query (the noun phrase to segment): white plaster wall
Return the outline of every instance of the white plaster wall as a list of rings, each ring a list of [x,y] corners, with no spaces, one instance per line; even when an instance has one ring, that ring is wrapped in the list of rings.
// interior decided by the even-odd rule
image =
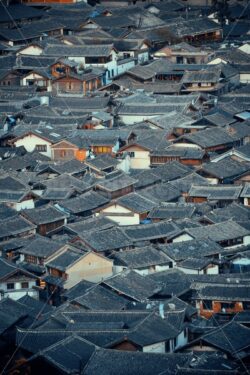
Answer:
[[[145,276],[150,274],[151,273],[153,272],[150,272],[149,268],[145,268],[143,269],[134,269],[134,271],[142,276]]]
[[[250,235],[246,236],[244,236],[243,239],[243,244],[245,245],[249,245],[250,243]]]
[[[119,205],[113,205],[106,208],[101,211],[102,214],[105,214],[105,216],[122,226],[127,225],[136,225],[140,224],[140,219],[139,214],[135,213],[134,213],[126,208]],[[95,216],[99,216],[99,212],[98,214]],[[115,213],[115,216],[111,215]],[[119,214],[124,214],[120,216],[119,215]]]
[[[207,268],[206,273],[209,274],[218,275],[219,273],[219,269],[218,265],[214,265],[211,267]]]
[[[182,267],[177,266],[176,268],[181,271],[185,273],[186,274],[193,274],[197,275],[200,274],[204,274],[204,271],[202,270],[199,272],[198,270],[190,269]]]
[[[181,242],[191,240],[193,240],[193,236],[192,238],[189,234],[183,234],[173,239],[173,243],[177,242]]]
[[[124,122],[125,125],[131,125],[135,123],[137,123],[143,121],[147,119],[158,117],[161,114],[153,115],[139,115],[119,114],[119,116],[122,122]]]
[[[23,138],[19,139],[15,142],[15,146],[17,147],[24,146],[27,152],[33,152],[35,149],[37,145],[47,145],[47,151],[45,152],[39,152],[42,154],[51,158],[51,143],[33,134],[29,134],[31,135],[28,135]]]
[[[143,347],[143,352],[161,353],[165,353],[165,342],[159,342],[161,343],[157,343],[150,345],[148,345]]]
[[[190,143],[175,143],[174,145],[175,147],[188,148],[203,149],[198,145]]]
[[[21,290],[12,292],[9,291],[5,293],[4,294],[4,298],[6,298],[8,297],[14,300],[17,300],[22,297],[28,294],[31,298],[32,297],[36,299],[39,299],[38,291],[34,290]]]
[[[167,264],[165,265],[156,265],[155,270],[155,272],[161,272],[169,269],[169,265]]]
[[[17,211],[23,210],[26,209],[31,209],[35,207],[34,202],[34,200],[32,199],[28,199],[30,200],[27,200],[14,204],[13,208]]]
[[[183,346],[187,344],[188,340],[188,336],[187,338],[188,335],[186,333],[186,338],[184,332],[186,329],[186,328],[178,335],[177,340],[176,347],[174,348],[178,348]]]
[[[146,52],[142,52],[138,54],[138,63],[141,63],[149,60],[149,53],[147,50]]]
[[[120,145],[119,146],[119,141],[117,141],[117,142],[112,149],[113,150],[111,151],[115,153],[118,152]]]
[[[248,206],[248,198],[244,198],[244,205],[247,206]]]
[[[250,81],[250,73],[240,73],[240,83],[249,83]]]
[[[130,157],[130,167],[134,169],[149,169],[150,167],[150,155],[149,151],[133,151],[132,147],[129,152],[134,152],[135,156],[134,157]]]
[[[121,272],[127,268],[123,266],[114,265],[113,268],[113,274],[116,274]]]
[[[247,43],[238,48],[240,50],[248,54],[250,54],[250,44]]]
[[[41,48],[37,46],[32,46],[32,45],[27,47],[21,51],[16,54],[19,55],[27,55],[38,56],[42,54],[42,50]]]
[[[169,267],[168,265],[159,266],[161,265],[156,265],[154,269],[149,266],[149,267],[142,269],[134,269],[134,271],[143,276],[146,275],[152,274],[158,272],[164,271],[170,268]]]
[[[0,290],[3,290],[4,292],[4,298],[8,297],[14,300],[16,300],[26,295],[27,294],[35,298],[38,298],[38,292],[34,289],[31,288],[36,285],[36,281],[34,280],[35,281],[31,280],[33,281],[29,281],[29,288],[25,289],[22,289],[21,286],[21,282],[17,282],[13,284],[15,284],[15,289],[11,290],[7,290],[7,283],[1,283],[0,286]]]
[[[125,72],[135,66],[135,61],[133,60],[131,61],[130,61],[126,63],[117,65],[116,75],[117,73],[117,75]]]
[[[131,167],[130,166],[130,158],[129,156],[125,156],[124,158],[119,160],[119,163],[116,168],[125,172],[126,173],[128,173]]]
[[[209,184],[213,185],[217,185],[219,181],[217,178],[210,178],[206,177],[206,181],[207,180]]]
[[[216,58],[207,63],[210,65],[216,65],[221,63],[221,62],[226,64],[227,62],[223,60],[220,58]]]
[[[42,79],[44,78],[40,75],[35,73],[30,73],[30,74],[21,79],[21,85],[25,86],[29,83],[26,82],[29,80],[37,80]]]

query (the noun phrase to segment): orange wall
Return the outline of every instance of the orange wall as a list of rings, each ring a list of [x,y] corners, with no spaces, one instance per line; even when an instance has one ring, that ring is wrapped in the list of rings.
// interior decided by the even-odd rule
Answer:
[[[77,150],[75,154],[75,158],[80,161],[84,161],[86,158],[86,150],[82,149],[78,149],[80,150]]]
[[[210,318],[213,314],[222,312],[221,306],[221,302],[214,301],[212,304],[213,308],[213,310],[207,310],[203,309],[203,306],[201,302],[200,304],[200,315],[206,318]],[[235,305],[234,309],[226,309],[226,313],[236,313],[244,310],[241,302],[236,302]]]

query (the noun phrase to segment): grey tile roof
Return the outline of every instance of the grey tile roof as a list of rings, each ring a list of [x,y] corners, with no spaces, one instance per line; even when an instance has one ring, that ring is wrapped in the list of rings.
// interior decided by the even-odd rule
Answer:
[[[206,185],[208,184],[208,180],[195,172],[192,173],[184,177],[170,182],[171,185],[178,188],[182,193],[186,193],[189,191],[193,184],[196,185]]]
[[[221,29],[221,26],[207,18],[196,18],[196,22],[194,24],[193,19],[187,20],[185,20],[182,18],[177,19],[172,21],[168,27],[168,28],[175,36],[180,37],[186,36],[203,34],[207,32],[210,32]]]
[[[74,188],[68,187],[70,188],[63,188],[59,189],[53,188],[48,188],[43,192],[42,197],[45,201],[58,201],[70,198],[75,192]]]
[[[40,352],[37,356],[43,359],[52,366],[60,371],[62,371],[66,374],[70,374],[74,372],[79,373],[84,365],[86,365],[88,361],[91,357],[95,350],[95,346],[84,339],[80,337],[76,336],[72,336],[64,339],[49,347]]]
[[[46,267],[56,269],[64,272],[69,268],[79,261],[82,257],[84,257],[86,253],[85,253],[75,248],[69,247],[61,254],[60,254],[47,263],[46,262]]]
[[[84,232],[81,237],[85,244],[95,251],[100,252],[109,251],[117,249],[126,248],[132,245],[132,240],[119,228],[113,228],[104,230]]]
[[[160,176],[162,181],[166,182],[180,178],[192,173],[192,171],[189,167],[182,164],[177,161],[173,161],[173,162],[166,163],[163,165],[153,169],[154,174],[158,175]]]
[[[67,174],[63,174],[59,176],[49,180],[44,181],[43,184],[48,189],[58,190],[62,189],[64,190],[69,189],[73,189],[79,192],[83,192],[89,190],[90,187],[79,179],[73,176],[71,176]]]
[[[64,244],[63,242],[57,242],[45,237],[39,236],[35,236],[34,239],[32,237],[29,241],[25,246],[20,249],[19,248],[19,253],[45,258],[49,257],[59,250]]]
[[[48,304],[44,306],[44,304],[40,301],[32,297],[27,294],[27,295],[24,296],[18,299],[17,301],[22,304],[25,305],[29,312],[30,309],[30,314],[37,318],[44,314],[52,312],[54,309],[54,307]]]
[[[113,228],[115,225],[115,223],[107,218],[105,217],[99,216],[97,217],[91,218],[80,221],[75,222],[73,223],[67,224],[67,228],[74,233],[80,236],[80,237],[83,236],[90,231],[100,231]]]
[[[160,248],[168,257],[178,262],[185,259],[197,257],[197,259],[210,256],[210,257],[221,253],[225,250],[221,246],[211,239],[207,239],[206,241],[202,240],[195,240],[173,243],[166,245],[161,245]]]
[[[190,205],[179,205],[175,203],[174,204],[168,203],[170,204],[161,205],[156,207],[152,209],[148,215],[149,218],[154,219],[171,219],[173,220],[185,218],[190,218],[194,215],[195,209],[195,207]]]
[[[78,304],[90,310],[106,310],[104,311],[110,310],[114,311],[123,310],[128,302],[125,298],[116,294],[116,293],[111,290],[105,288],[100,285],[95,285],[95,286],[78,297],[75,297],[74,301]]]
[[[89,289],[93,287],[95,284],[86,280],[82,280],[75,285],[67,290],[63,293],[63,297],[70,301],[71,300],[79,297],[86,293]]]
[[[241,193],[241,197],[246,197],[246,198],[250,197],[250,183],[246,183],[244,186],[244,187]]]
[[[136,179],[137,181],[135,185],[136,190],[139,189],[161,182],[161,177],[158,175],[154,174],[154,170],[150,169],[142,170],[135,170],[131,169],[130,171],[130,175]]]
[[[125,234],[134,242],[142,240],[150,240],[163,238],[167,238],[173,235],[178,232],[179,232],[179,228],[178,227],[175,223],[167,221],[161,221],[161,222],[150,224],[132,226],[128,226],[123,229]]]
[[[233,285],[219,284],[220,283],[214,284],[205,283],[201,284],[193,283],[192,288],[194,292],[193,298],[198,299],[203,299],[219,301],[250,301],[250,292],[246,285],[241,285],[237,284]]]
[[[129,297],[136,301],[143,301],[157,293],[161,288],[158,284],[153,281],[149,280],[133,271],[123,271],[123,272],[103,281],[103,284],[114,290],[118,291],[117,292]]]
[[[27,19],[39,18],[44,15],[44,11],[42,10],[27,6],[23,4],[12,4],[8,6],[7,7],[2,4],[1,3],[0,10],[0,14],[1,14],[0,18],[0,22],[2,23],[9,22],[13,23],[13,19],[16,21]]]
[[[206,200],[237,200],[239,197],[242,190],[242,186],[240,185],[208,185],[206,186],[192,185],[191,189],[189,190],[188,195],[191,197],[204,197],[208,199]]]
[[[153,373],[156,375],[162,374],[166,369],[166,368],[173,372],[177,369],[178,365],[187,364],[187,362],[191,360],[190,354],[170,354],[150,353],[134,352],[110,350],[97,350],[85,368],[84,375],[91,375],[94,373],[98,373],[101,371],[103,375],[109,375],[112,370],[115,373],[122,373],[125,375],[131,375],[136,373],[139,375],[150,375]]]
[[[190,228],[185,231],[190,234],[193,238],[198,239],[205,239],[209,238],[217,242],[222,241],[224,241],[249,235],[249,230],[246,229],[239,225],[235,222],[231,220],[230,220],[220,223],[213,224],[196,228]]]
[[[38,225],[55,222],[58,221],[66,219],[68,216],[68,214],[64,213],[53,206],[51,205],[48,205],[44,206],[32,209],[23,210],[22,213],[26,218],[35,224]]]
[[[99,171],[104,171],[109,168],[116,167],[119,162],[109,154],[102,154],[104,155],[99,155],[93,159],[87,159],[86,161],[86,165],[90,166],[93,169]]]
[[[140,190],[140,194],[148,199],[153,201],[159,204],[162,202],[166,202],[177,201],[181,194],[180,189],[179,191],[178,187],[174,187],[169,183],[162,183],[151,186],[150,186]]]
[[[240,162],[231,158],[232,157],[227,157],[217,162],[212,162],[204,164],[203,163],[202,170],[207,174],[209,174],[218,178],[223,179],[230,179],[231,181],[236,178],[239,177],[250,170],[250,163],[248,162]]]
[[[250,214],[249,209],[245,206],[244,205],[233,202],[233,203],[222,208],[218,208],[205,215],[207,217],[215,223],[217,220],[220,221],[225,221],[225,219],[232,219],[239,223],[240,225],[240,221],[248,221],[250,216]]]
[[[37,21],[37,22],[31,24],[27,24],[17,29],[12,29],[2,28],[0,32],[0,36],[6,40],[17,41],[22,41],[26,42],[27,39],[31,39],[42,36],[45,33],[54,30],[58,30],[63,29],[63,24],[60,23],[55,20],[49,19],[48,18],[41,21]]]
[[[91,191],[85,193],[75,198],[68,199],[63,201],[60,205],[61,206],[67,210],[68,212],[76,214],[83,212],[91,211],[108,203],[109,199],[106,198],[96,192],[91,190]]]
[[[101,181],[96,184],[97,189],[108,191],[110,192],[114,192],[121,189],[124,189],[125,187],[132,186],[136,183],[136,180],[128,175],[124,173],[120,173],[120,174],[114,176],[114,178],[110,178],[111,176],[108,178],[100,180]]]
[[[211,259],[203,258],[188,258],[178,263],[178,267],[190,269],[195,270],[201,270],[203,269],[212,263],[212,261]]]
[[[0,262],[1,266],[0,271],[0,279],[3,281],[9,276],[13,275],[11,274],[19,273],[25,275],[30,278],[35,280],[36,276],[35,276],[27,271],[26,271],[21,267],[17,265],[14,264],[14,262],[8,261],[8,260],[1,257],[0,258]]]
[[[212,128],[214,129],[209,129],[203,130],[190,134],[180,137],[180,139],[188,140],[189,142],[194,143],[198,145],[203,148],[213,147],[218,145],[231,144],[233,145],[234,139],[234,138],[229,135],[224,129],[216,128],[217,129]]]
[[[249,347],[250,343],[249,328],[237,323],[232,320],[232,321],[226,324],[218,329],[213,331],[209,334],[202,336],[202,340],[206,343],[215,347],[227,353],[236,358],[238,357],[237,353],[245,350]],[[224,338],[227,337],[227,340]]]
[[[0,335],[1,335],[7,330],[12,327],[16,324],[18,324],[18,322],[22,317],[22,316],[10,315],[9,311],[0,311]],[[26,314],[23,314],[23,318],[24,317],[26,317]]]
[[[169,259],[163,252],[159,251],[152,247],[148,246],[148,247],[129,250],[125,251],[121,251],[114,254],[114,265],[123,265],[131,269],[135,269],[146,268],[151,266],[164,264],[168,264]]]
[[[131,193],[117,199],[117,203],[123,205],[127,208],[139,213],[142,213],[151,210],[154,206],[155,208],[156,203],[142,196],[137,193]]]
[[[174,338],[178,336],[179,332],[173,325],[171,325],[167,319],[163,319],[158,315],[152,313],[140,324],[130,333],[128,335],[128,339],[142,347],[147,345],[151,345],[155,343],[163,342]]]
[[[47,56],[72,57],[96,57],[103,56],[107,57],[110,55],[113,48],[113,44],[108,44],[106,45],[94,45],[88,46],[90,45],[73,46],[65,45],[61,46],[53,45],[48,45],[45,49],[43,53]]]
[[[195,71],[186,71],[183,76],[182,81],[183,84],[190,83],[204,83],[202,82],[209,83],[217,83],[219,82],[220,74],[221,73],[219,69],[214,68],[214,69],[201,70],[197,72]]]
[[[9,220],[4,220],[0,222],[0,238],[9,237],[13,237],[19,235],[24,234],[27,232],[36,228],[36,225],[33,224],[21,216],[16,216],[14,217],[7,219]]]
[[[162,59],[160,60],[156,60],[145,65],[138,65],[130,69],[128,72],[130,75],[143,79],[143,81],[146,80],[153,78],[159,70],[165,69],[169,69],[171,67],[171,63],[167,60],[166,59]]]

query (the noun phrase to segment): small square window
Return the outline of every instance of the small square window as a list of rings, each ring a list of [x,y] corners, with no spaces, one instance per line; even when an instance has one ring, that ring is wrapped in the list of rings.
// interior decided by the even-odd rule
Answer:
[[[22,282],[21,284],[21,288],[24,289],[28,289],[29,287],[29,283],[27,282]]]
[[[36,145],[36,151],[41,152],[47,152],[47,145]]]
[[[15,289],[15,284],[13,283],[7,283],[7,290],[11,290]]]

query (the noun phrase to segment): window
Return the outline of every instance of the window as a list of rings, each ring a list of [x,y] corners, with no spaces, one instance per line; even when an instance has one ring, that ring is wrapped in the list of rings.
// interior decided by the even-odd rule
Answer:
[[[47,150],[47,145],[36,145],[36,150],[40,152],[46,152]]]
[[[73,88],[73,84],[70,82],[68,82],[67,85],[67,89],[70,90]]]
[[[135,152],[130,152],[128,153],[131,158],[134,158],[135,156]]]
[[[7,290],[11,290],[15,289],[15,284],[13,283],[7,283]]]
[[[60,157],[63,158],[66,156],[66,150],[60,150]]]
[[[100,153],[110,153],[112,152],[111,147],[105,146],[95,146],[93,152],[94,150],[94,152],[99,154]]]
[[[206,310],[213,310],[212,303],[212,301],[210,300],[203,300],[203,309]]]
[[[165,342],[165,351],[166,353],[170,352],[170,341],[169,340]]]
[[[250,310],[250,301],[246,301],[244,302],[243,303],[243,310]]]
[[[25,255],[25,261],[28,263],[32,263],[36,264],[37,262],[37,258],[35,256],[29,255]]]
[[[230,309],[234,309],[235,305],[235,303],[225,302],[223,303],[221,303],[221,309],[223,310]]]
[[[28,289],[29,287],[29,283],[27,282],[22,282],[21,284],[21,288],[24,289]]]
[[[174,342],[174,348],[176,348],[177,342],[177,338],[174,338],[173,344]]]

